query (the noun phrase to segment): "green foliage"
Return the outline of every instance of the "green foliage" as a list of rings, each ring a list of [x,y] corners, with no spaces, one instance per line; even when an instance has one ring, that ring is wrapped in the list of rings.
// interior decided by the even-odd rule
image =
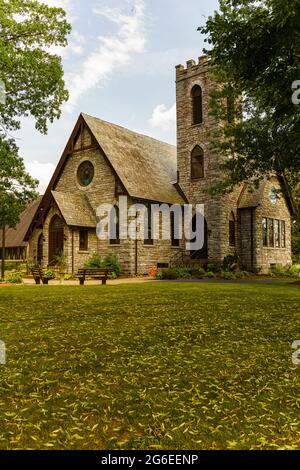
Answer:
[[[218,81],[221,86],[211,99],[211,114],[223,124],[214,135],[214,145],[224,158],[222,169],[228,176],[227,180],[216,187],[214,191],[227,191],[240,182],[251,179],[255,185],[265,176],[273,172],[299,172],[300,136],[300,107],[292,103],[292,83],[300,79],[300,43],[299,0],[269,0],[262,2],[251,0],[220,0],[220,8],[199,30],[206,35],[214,78]],[[236,104],[228,119],[227,98]]]
[[[207,279],[211,278],[215,278],[215,274],[212,272],[209,271],[204,274],[204,278],[208,278]]]
[[[0,133],[0,230],[6,226],[15,227],[19,221],[21,215],[28,203],[37,197],[36,189],[38,182],[30,177],[30,175],[26,172],[24,162],[18,154],[18,150],[15,144],[12,140],[5,139],[1,137],[1,130]]]
[[[116,288],[55,286],[46,289],[33,287],[0,287],[1,303],[0,314],[1,338],[9,347],[9,359],[5,367],[1,367],[0,403],[1,409],[0,450],[26,449],[81,450],[198,450],[225,449],[250,450],[299,449],[300,433],[299,422],[299,367],[292,364],[292,342],[300,329],[300,289],[276,282],[276,284],[150,283],[121,285]]]
[[[88,268],[100,268],[102,267],[102,263],[101,258],[98,254],[93,254],[87,262],[85,263],[85,267]]]
[[[237,255],[229,255],[225,257],[223,261],[222,268],[225,271],[233,271],[237,269],[238,267],[238,265],[239,259]]]
[[[236,279],[244,279],[248,277],[249,275],[249,273],[248,272],[244,270],[237,269],[234,271],[234,275]]]
[[[300,264],[296,264],[289,267],[288,271],[291,276],[296,277],[300,277]]]
[[[207,267],[207,271],[215,273],[220,273],[222,269],[222,263],[215,262],[213,263],[208,263]]]
[[[177,269],[164,269],[162,270],[161,279],[164,280],[174,280],[178,279]]]
[[[56,259],[57,265],[58,267],[60,272],[64,272],[67,268],[67,258],[63,251],[60,252],[60,253],[54,256],[55,261]]]
[[[190,273],[192,278],[195,279],[202,279],[205,275],[205,269],[203,267],[199,266],[194,266],[190,268]]]
[[[192,278],[191,269],[187,267],[179,267],[175,269],[177,270],[176,271],[177,279],[190,279]]]
[[[65,88],[61,58],[57,55],[50,52],[50,48],[54,46],[66,47],[67,43],[67,37],[71,30],[70,26],[67,21],[65,11],[59,8],[52,8],[36,0],[10,0],[0,4],[0,22],[1,26],[0,37],[0,62],[1,78],[5,84],[7,93],[5,105],[0,105],[0,119],[1,129],[13,131],[20,128],[20,118],[30,115],[35,119],[37,129],[46,134],[48,122],[52,122],[61,115],[61,106],[68,98],[68,93]]]
[[[271,266],[269,270],[269,274],[273,277],[287,277],[296,278],[296,279],[300,278],[300,264],[295,264],[297,265],[287,266],[289,267],[284,267],[280,265]]]
[[[236,276],[235,276],[234,272],[229,271],[225,271],[221,273],[221,275],[222,279],[227,280],[236,280]]]
[[[21,272],[10,272],[12,273],[8,273],[5,278],[5,282],[13,284],[21,284],[23,283],[23,279],[22,274]]]
[[[91,257],[85,265],[86,268],[109,268],[112,270],[112,274],[110,276],[111,279],[114,279],[120,276],[121,272],[121,270],[120,263],[118,258],[115,254],[111,253],[110,253],[105,257],[103,261],[102,261],[100,256],[99,255],[95,253]]]
[[[121,273],[120,263],[118,257],[114,254],[111,253],[106,256],[102,264],[102,267],[111,269],[114,276],[116,276],[112,278],[120,277],[119,276]]]
[[[56,272],[50,269],[48,269],[44,271],[44,276],[49,279],[56,279]]]
[[[71,274],[65,274],[64,276],[64,280],[67,280],[65,281],[76,279],[76,277],[75,277]]]

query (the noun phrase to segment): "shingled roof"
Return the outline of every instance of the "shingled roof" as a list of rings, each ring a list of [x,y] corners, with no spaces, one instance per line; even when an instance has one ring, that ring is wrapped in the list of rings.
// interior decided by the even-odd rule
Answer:
[[[79,227],[96,228],[97,222],[92,210],[89,206],[87,201],[84,196],[79,194],[73,193],[68,193],[62,192],[52,191],[52,195],[65,221],[68,226],[75,226]]]
[[[19,223],[16,228],[17,229],[9,228],[6,229],[5,244],[6,248],[15,248],[22,247],[26,246],[26,242],[24,240],[26,234],[32,222],[41,201],[42,197],[41,195],[40,197],[28,205],[28,206],[22,214]],[[2,247],[2,237],[0,237],[0,247]]]
[[[181,204],[184,202],[174,185],[177,179],[177,154],[176,147],[149,137],[85,114],[82,114],[83,119],[92,133],[105,154],[114,170],[117,174],[128,193],[131,197],[174,204],[176,203]]]

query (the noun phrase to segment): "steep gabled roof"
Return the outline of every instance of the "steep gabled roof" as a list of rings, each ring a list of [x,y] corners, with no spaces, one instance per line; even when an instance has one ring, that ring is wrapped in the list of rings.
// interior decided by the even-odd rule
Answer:
[[[268,180],[266,177],[260,184],[258,188],[252,188],[249,183],[245,183],[240,196],[238,203],[238,208],[240,209],[249,208],[253,207],[254,208],[260,205],[262,201],[265,188]],[[278,176],[274,175],[273,178],[277,178],[281,186],[282,192],[287,204],[290,211],[291,215],[295,215],[295,208],[292,196],[289,190],[288,185],[286,179],[282,176]]]
[[[77,193],[66,193],[62,192],[52,191],[52,195],[67,225],[80,227],[95,228],[97,224],[96,218],[88,204],[88,203],[84,195],[81,195]]]
[[[6,231],[5,244],[6,248],[13,248],[22,247],[26,246],[26,242],[24,240],[26,234],[32,222],[38,208],[42,199],[42,195],[40,197],[28,205],[28,206],[22,214],[20,220],[19,224],[17,225],[16,229],[11,228],[7,228]],[[0,243],[0,247],[2,247],[2,237],[1,237]]]
[[[177,178],[177,156],[176,147],[124,128],[90,116],[82,113],[82,117],[112,166],[130,196],[148,200],[169,203],[177,203],[181,204],[184,202],[174,185]]]

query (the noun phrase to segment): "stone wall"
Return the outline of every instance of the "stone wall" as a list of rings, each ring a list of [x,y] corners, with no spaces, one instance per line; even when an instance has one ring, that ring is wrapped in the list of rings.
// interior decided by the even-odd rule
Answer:
[[[280,191],[281,189],[279,182],[277,178],[273,178],[267,182],[264,188],[261,204],[257,208],[256,228],[257,234],[256,244],[257,260],[257,266],[261,268],[261,273],[268,273],[271,264],[277,264],[283,266],[287,266],[292,263],[291,252],[291,215],[287,203],[283,194],[279,194],[279,198],[276,204],[272,204],[269,197],[270,191],[273,188]],[[263,247],[262,236],[262,218],[270,218],[285,221],[286,231],[286,248],[279,248]]]

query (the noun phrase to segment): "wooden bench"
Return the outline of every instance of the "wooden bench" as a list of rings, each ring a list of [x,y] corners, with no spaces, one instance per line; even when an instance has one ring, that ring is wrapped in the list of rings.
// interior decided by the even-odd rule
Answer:
[[[36,284],[39,285],[41,284],[41,280],[44,285],[48,285],[49,281],[49,278],[45,277],[43,270],[40,268],[33,268],[32,271],[31,271]]]
[[[83,269],[79,269],[77,274],[76,277],[79,278],[80,285],[84,285],[85,282],[87,277],[102,280],[102,285],[106,285],[106,282],[108,278],[109,274],[111,274],[111,269],[105,268],[81,268]]]

